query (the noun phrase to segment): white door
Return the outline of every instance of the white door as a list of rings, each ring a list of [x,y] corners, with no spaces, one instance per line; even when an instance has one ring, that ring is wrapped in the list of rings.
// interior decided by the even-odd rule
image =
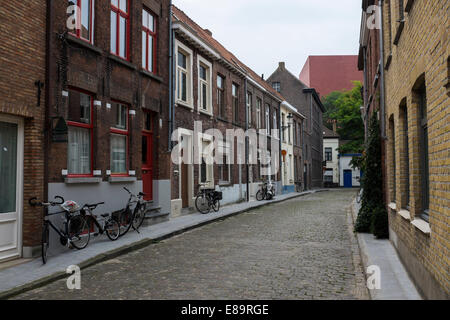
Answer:
[[[22,119],[0,115],[0,213],[0,261],[22,256],[22,203],[23,193],[22,186],[23,164],[23,124]]]

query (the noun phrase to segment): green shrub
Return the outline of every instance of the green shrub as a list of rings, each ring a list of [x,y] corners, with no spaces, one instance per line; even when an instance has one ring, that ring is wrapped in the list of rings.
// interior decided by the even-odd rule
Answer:
[[[389,238],[388,218],[388,214],[386,209],[381,205],[379,205],[373,210],[372,214],[371,231],[378,239]]]

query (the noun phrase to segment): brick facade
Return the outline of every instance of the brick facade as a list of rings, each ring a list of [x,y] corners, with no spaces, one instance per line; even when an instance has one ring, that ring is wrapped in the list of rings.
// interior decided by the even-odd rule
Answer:
[[[423,296],[430,299],[448,299],[450,287],[448,253],[450,243],[448,238],[450,206],[450,192],[448,186],[450,172],[449,159],[450,120],[449,73],[450,46],[448,36],[449,21],[448,14],[450,7],[449,1],[429,0],[403,1],[403,11],[398,0],[385,1],[383,11],[385,68],[387,149],[388,187],[389,218],[391,233],[391,240],[396,247],[402,260]],[[426,122],[427,133],[423,130]],[[429,199],[424,198],[429,191]],[[425,143],[420,141],[427,136]]]
[[[28,205],[28,199],[35,196],[40,198],[44,198],[44,122],[46,101],[45,90],[45,81],[46,13],[47,7],[45,1],[32,1],[23,2],[7,1],[0,6],[0,27],[1,31],[0,36],[1,65],[0,72],[0,118],[5,115],[16,117],[22,119],[24,124],[23,193],[15,195],[18,197],[23,195],[22,208],[18,214],[23,218],[21,222],[22,234],[19,240],[18,254],[27,257],[31,255],[31,247],[40,241],[40,232],[42,224],[41,210],[33,208]],[[37,81],[43,84],[39,101]]]

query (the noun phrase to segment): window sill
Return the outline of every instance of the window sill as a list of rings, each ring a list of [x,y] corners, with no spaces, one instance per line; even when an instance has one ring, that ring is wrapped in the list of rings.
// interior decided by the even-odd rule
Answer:
[[[232,187],[233,185],[231,182],[221,181],[220,180],[218,185],[221,187]]]
[[[88,49],[98,54],[101,54],[102,52],[103,51],[99,48],[88,42],[70,34],[67,34],[67,35],[66,39],[71,42],[76,44],[80,46]]]
[[[404,28],[405,21],[404,20],[398,23],[400,24],[398,25],[396,34],[393,43],[395,44],[393,45],[398,45],[400,38],[402,34],[402,32]]]
[[[431,233],[431,229],[429,223],[421,219],[414,219],[411,223],[412,225],[423,233],[427,235],[428,235]]]
[[[137,180],[137,178],[136,177],[126,176],[110,176],[108,180],[111,183],[117,183],[136,182]]]
[[[390,202],[392,203],[389,203],[388,207],[393,210],[396,211],[397,210],[396,203],[394,202]]]
[[[398,214],[406,220],[411,220],[410,212],[408,210],[404,209],[403,209],[399,211],[398,210]]]
[[[205,111],[201,109],[200,108],[199,113],[206,115],[210,117],[213,117],[213,114],[211,112]]]
[[[216,120],[226,123],[231,123],[229,121],[219,116],[215,118],[218,119]]]
[[[129,68],[133,70],[137,70],[137,67],[128,61],[124,59],[119,57],[112,54],[110,54],[109,56],[109,60],[110,59]]]
[[[192,113],[194,110],[194,109],[193,105],[191,105],[185,102],[178,100],[177,100],[175,104],[176,104],[176,106],[184,107],[190,109]]]
[[[103,182],[101,177],[68,177],[66,178],[65,179],[65,183],[68,184],[95,184]]]
[[[141,68],[140,73],[148,77],[161,83],[163,82],[163,79],[160,77],[144,69],[142,69]]]

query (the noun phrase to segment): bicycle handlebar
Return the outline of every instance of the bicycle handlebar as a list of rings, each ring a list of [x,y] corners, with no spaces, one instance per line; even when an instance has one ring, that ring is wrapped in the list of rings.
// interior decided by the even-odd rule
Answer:
[[[95,209],[98,205],[102,205],[106,203],[104,202],[98,202],[100,203],[92,204],[85,204],[84,207],[86,207],[90,209]]]
[[[34,206],[32,207],[39,206],[46,206],[46,207],[50,206],[54,206],[63,204],[65,201],[63,197],[59,196],[55,196],[54,200],[60,200],[60,202],[53,201],[46,203],[47,202],[38,201],[38,198],[36,197],[31,198],[28,202],[29,202],[30,206]]]

